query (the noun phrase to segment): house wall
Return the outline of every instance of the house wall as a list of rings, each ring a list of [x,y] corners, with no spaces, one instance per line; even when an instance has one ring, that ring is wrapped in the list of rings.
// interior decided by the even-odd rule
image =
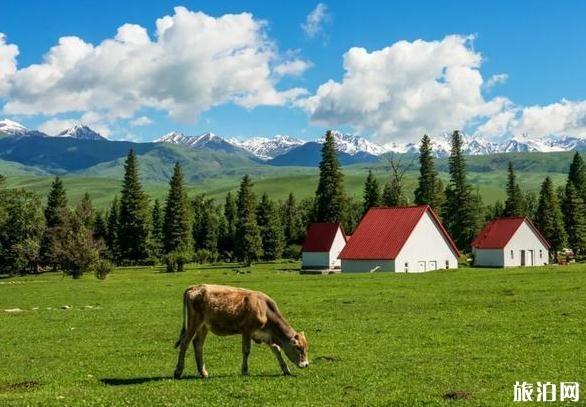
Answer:
[[[375,268],[379,267],[381,268],[376,271],[395,272],[394,261],[392,260],[341,260],[341,266],[342,272],[347,273],[369,272]]]
[[[532,228],[525,221],[518,229],[505,247],[504,252],[504,267],[510,267],[521,266],[521,251],[524,250],[526,259],[525,266],[537,266],[547,264],[549,263],[548,249],[535,234]],[[533,264],[531,264],[531,258],[530,251],[533,251]],[[513,255],[511,258],[511,251],[513,251]]]
[[[477,249],[473,248],[474,260],[474,265],[482,267],[504,267],[504,251],[501,249]]]
[[[309,268],[313,267],[320,268],[329,268],[329,260],[330,256],[329,252],[302,252],[302,268]]]
[[[341,262],[338,257],[340,253],[346,245],[346,241],[342,232],[340,228],[338,228],[329,253],[329,262],[330,268],[338,268],[341,266]]]
[[[421,218],[417,224],[401,250],[395,260],[397,272],[422,272],[449,268],[453,269],[458,267],[458,260],[456,256],[453,252],[450,245],[432,218],[429,213],[425,213]]]

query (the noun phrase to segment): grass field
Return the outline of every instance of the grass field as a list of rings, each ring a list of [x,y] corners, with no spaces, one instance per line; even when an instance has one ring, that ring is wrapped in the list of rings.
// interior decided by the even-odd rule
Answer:
[[[0,405],[416,405],[511,405],[514,381],[577,381],[586,386],[586,331],[583,324],[586,313],[586,265],[529,269],[465,269],[418,274],[386,274],[303,276],[297,274],[298,263],[254,265],[248,274],[227,266],[197,266],[179,274],[160,273],[158,269],[117,269],[103,282],[88,276],[76,281],[55,274],[0,280]],[[294,327],[307,333],[311,366],[303,370],[293,368],[295,377],[282,377],[269,348],[254,345],[250,360],[251,377],[240,377],[239,369],[241,359],[240,338],[208,336],[204,353],[210,377],[207,381],[196,378],[192,350],[187,354],[185,380],[171,380],[177,354],[173,347],[181,325],[181,295],[186,286],[199,283],[220,283],[262,290],[273,297]],[[19,307],[23,312],[10,313],[3,310]]]

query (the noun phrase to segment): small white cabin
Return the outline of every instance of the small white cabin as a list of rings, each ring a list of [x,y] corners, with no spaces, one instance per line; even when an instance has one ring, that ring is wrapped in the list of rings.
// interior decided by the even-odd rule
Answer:
[[[459,253],[451,238],[437,217],[428,205],[421,206],[378,208],[372,208],[366,213],[346,246],[340,255],[342,272],[364,272],[377,271],[404,272],[409,273],[458,268]]]
[[[484,267],[510,267],[547,265],[549,261],[549,253],[550,245],[529,219],[522,217],[497,218],[488,223],[476,238],[472,244],[475,266]]]
[[[302,269],[308,269],[323,270],[340,269],[340,263],[338,256],[346,244],[347,239],[343,230],[339,223],[312,223],[309,228],[302,247]]]

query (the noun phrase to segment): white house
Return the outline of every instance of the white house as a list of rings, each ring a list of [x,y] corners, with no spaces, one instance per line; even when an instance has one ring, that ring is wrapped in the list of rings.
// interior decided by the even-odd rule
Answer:
[[[488,267],[501,267],[534,266],[549,264],[549,253],[550,245],[529,219],[521,217],[498,218],[488,223],[476,238],[472,244],[475,266]]]
[[[347,244],[340,254],[342,272],[361,272],[378,271],[401,272],[423,272],[441,269],[450,269],[457,268],[459,253],[451,238],[437,217],[428,205],[421,206],[380,208],[371,208],[363,218]]]
[[[346,246],[347,239],[343,230],[339,223],[312,223],[309,228],[302,247],[302,268],[305,269],[327,270],[340,268],[340,260],[337,258],[341,251]]]

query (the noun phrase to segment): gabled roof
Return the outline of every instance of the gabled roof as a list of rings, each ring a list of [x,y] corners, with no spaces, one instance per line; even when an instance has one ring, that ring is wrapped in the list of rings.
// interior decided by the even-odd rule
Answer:
[[[503,249],[514,235],[522,224],[526,222],[538,238],[546,247],[550,248],[551,246],[529,219],[524,217],[508,217],[504,218],[500,218],[490,221],[472,242],[472,247],[478,249]]]
[[[427,205],[420,206],[379,208],[372,208],[367,212],[354,232],[351,239],[340,254],[339,258],[349,260],[369,259],[378,260],[390,260],[395,259],[422,217],[428,213],[442,235],[456,256],[459,257],[459,253],[451,238],[431,208]]]
[[[340,229],[345,241],[347,240],[344,232],[339,223],[312,223],[307,232],[306,237],[303,243],[302,250],[304,252],[329,252],[335,238],[338,229]]]

